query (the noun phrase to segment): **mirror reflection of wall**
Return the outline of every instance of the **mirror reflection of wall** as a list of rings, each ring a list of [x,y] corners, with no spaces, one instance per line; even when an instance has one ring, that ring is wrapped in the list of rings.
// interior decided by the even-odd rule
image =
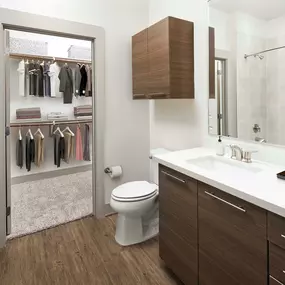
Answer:
[[[209,103],[209,134],[221,134],[225,136],[237,137],[244,140],[252,140],[281,145],[285,145],[285,101],[285,76],[285,28],[285,0],[210,0],[210,26],[214,28],[215,41],[215,51],[214,55],[215,65],[215,96],[210,96]]]

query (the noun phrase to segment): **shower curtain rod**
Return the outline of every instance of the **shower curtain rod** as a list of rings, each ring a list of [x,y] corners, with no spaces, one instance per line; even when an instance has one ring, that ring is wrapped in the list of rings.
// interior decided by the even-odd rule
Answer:
[[[285,48],[285,46],[281,46],[281,47],[274,48],[265,50],[257,53],[251,54],[247,55],[249,54],[245,54],[244,58],[247,59],[248,57],[255,56],[265,53],[281,49]]]

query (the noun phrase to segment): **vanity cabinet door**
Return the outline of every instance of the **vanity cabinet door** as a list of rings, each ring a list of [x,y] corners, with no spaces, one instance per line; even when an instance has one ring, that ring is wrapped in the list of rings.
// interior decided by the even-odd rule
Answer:
[[[198,283],[198,255],[197,202],[197,181],[189,178],[184,175],[166,167],[160,165],[159,176],[159,186],[160,190],[159,197],[160,226],[159,247],[160,256],[166,264],[177,276],[185,285],[194,285]]]
[[[246,202],[205,184],[198,183],[198,206],[199,228],[199,285],[238,285],[242,284],[259,285],[266,285],[268,280],[267,273],[267,251],[266,228],[266,211]]]

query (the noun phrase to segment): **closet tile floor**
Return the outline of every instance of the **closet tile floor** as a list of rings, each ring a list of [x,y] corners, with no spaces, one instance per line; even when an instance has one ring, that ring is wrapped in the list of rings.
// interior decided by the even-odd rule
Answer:
[[[10,240],[5,248],[0,251],[0,284],[11,285],[49,285],[53,284],[64,285],[151,285],[182,285],[164,265],[159,256],[157,239],[153,239],[141,244],[124,248],[119,246],[114,240],[115,224],[116,215],[99,220],[93,217],[89,217],[34,234]]]
[[[11,193],[12,215],[12,232],[9,238],[35,232],[84,217],[92,213],[92,171],[60,176],[52,178],[12,185]]]

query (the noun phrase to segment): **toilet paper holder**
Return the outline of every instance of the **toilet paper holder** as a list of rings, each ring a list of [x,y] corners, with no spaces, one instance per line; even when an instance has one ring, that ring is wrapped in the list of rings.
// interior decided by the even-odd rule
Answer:
[[[112,171],[110,167],[108,167],[104,169],[104,172],[107,174],[112,174]]]

